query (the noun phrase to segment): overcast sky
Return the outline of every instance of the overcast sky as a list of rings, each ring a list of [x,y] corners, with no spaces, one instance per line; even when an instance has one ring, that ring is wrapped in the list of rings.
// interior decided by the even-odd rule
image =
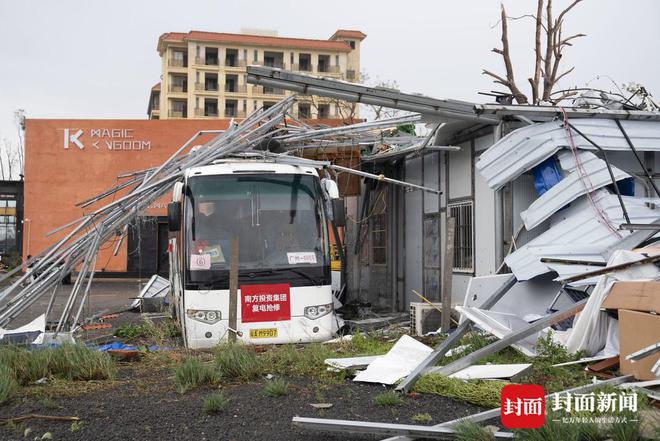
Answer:
[[[233,1],[115,0],[111,1],[61,0],[56,1],[0,0],[0,137],[12,138],[16,136],[13,114],[16,109],[25,109],[27,116],[37,118],[145,118],[149,88],[159,80],[161,63],[156,50],[158,36],[164,32],[198,30],[239,33],[242,28],[275,29],[282,36],[326,39],[338,28],[361,30],[368,35],[362,46],[362,67],[371,77],[397,81],[401,90],[434,96],[483,102],[489,99],[476,93],[498,87],[480,73],[483,68],[503,73],[502,59],[489,51],[499,44],[499,1],[483,0],[421,1],[271,0]],[[618,83],[632,81],[643,83],[650,92],[660,97],[660,58],[657,53],[660,40],[660,2],[652,0],[586,0],[570,13],[564,26],[564,33],[582,32],[588,34],[565,52],[564,67],[576,66],[576,70],[561,83],[562,87],[590,85],[609,89],[614,87],[608,79],[593,81],[597,76],[608,76]],[[527,89],[526,79],[533,71],[533,20],[523,19],[510,24],[510,39],[520,87]],[[505,0],[510,16],[534,13],[536,1]],[[555,13],[570,2],[556,0]]]

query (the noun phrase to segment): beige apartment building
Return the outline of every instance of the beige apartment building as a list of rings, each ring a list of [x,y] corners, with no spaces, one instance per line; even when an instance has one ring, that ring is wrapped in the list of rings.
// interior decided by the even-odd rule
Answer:
[[[358,81],[360,69],[360,46],[366,35],[357,30],[338,30],[327,40],[278,37],[274,35],[235,34],[192,31],[185,33],[166,33],[160,36],[157,49],[162,59],[162,80],[151,89],[148,112],[150,119],[242,118],[256,109],[270,106],[290,93],[281,89],[247,84],[246,65],[269,66],[350,81]],[[318,97],[302,97],[292,111],[300,118],[319,118],[326,119],[358,117],[357,108],[330,99]]]

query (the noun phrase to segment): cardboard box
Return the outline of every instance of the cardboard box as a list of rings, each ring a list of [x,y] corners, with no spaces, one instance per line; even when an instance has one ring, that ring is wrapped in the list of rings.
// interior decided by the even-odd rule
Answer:
[[[614,283],[608,295],[602,305],[602,309],[610,309],[614,310],[621,309],[636,311],[657,313],[660,312],[660,282],[656,281],[621,281]]]
[[[651,369],[658,359],[660,359],[660,353],[652,355],[636,362],[632,362],[625,359],[626,356],[639,350],[656,343],[660,342],[660,316],[655,314],[644,312],[632,311],[624,309],[619,309],[620,370],[622,374],[632,374],[637,380],[653,380],[657,378]]]

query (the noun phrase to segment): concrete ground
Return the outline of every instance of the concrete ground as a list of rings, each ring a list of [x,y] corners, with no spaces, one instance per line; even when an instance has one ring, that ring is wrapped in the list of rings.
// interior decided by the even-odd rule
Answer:
[[[100,312],[109,313],[117,312],[125,309],[139,293],[141,287],[148,282],[148,279],[97,279],[93,283],[89,298],[85,303],[81,317],[89,317]],[[47,293],[33,304],[10,324],[9,329],[24,325],[45,312],[51,296]],[[73,286],[74,280],[71,285],[63,285],[58,288],[53,309],[53,313],[49,316],[49,320],[58,320]],[[80,304],[76,303],[75,312]]]

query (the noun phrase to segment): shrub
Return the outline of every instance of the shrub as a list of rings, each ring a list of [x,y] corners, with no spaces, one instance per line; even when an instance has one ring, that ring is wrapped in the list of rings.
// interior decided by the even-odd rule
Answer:
[[[210,385],[217,384],[219,377],[213,366],[202,363],[198,358],[188,358],[175,369],[175,383],[179,392],[182,394],[196,387],[203,385]]]
[[[375,403],[380,406],[395,406],[403,404],[403,400],[400,395],[400,394],[394,391],[388,391],[377,395],[374,399]]]
[[[0,405],[12,398],[18,388],[18,382],[17,382],[13,371],[8,367],[6,365],[0,364]]]
[[[52,350],[50,354],[49,367],[51,374],[58,377],[70,380],[97,380],[114,379],[116,372],[116,366],[111,356],[103,352],[95,351],[81,345],[76,345],[66,344]]]
[[[502,387],[508,384],[507,382],[492,380],[473,380],[465,381],[438,374],[424,375],[415,385],[413,389],[417,392],[426,393],[431,393],[451,398],[486,407],[499,407],[500,403],[500,395]]]
[[[455,439],[459,441],[491,441],[495,439],[492,434],[477,424],[471,421],[466,420],[460,423],[454,428],[456,433]]]
[[[274,378],[276,379],[267,380],[264,389],[264,393],[268,396],[273,397],[284,396],[288,394],[288,390],[289,384],[283,380],[279,378]]]
[[[222,392],[217,392],[210,395],[204,399],[203,406],[204,411],[208,414],[213,414],[221,412],[227,406],[228,400],[224,396]]]
[[[222,378],[239,379],[248,381],[259,377],[262,372],[261,365],[255,352],[251,349],[241,345],[232,343],[220,345],[215,352],[215,363],[219,373],[224,377]]]

